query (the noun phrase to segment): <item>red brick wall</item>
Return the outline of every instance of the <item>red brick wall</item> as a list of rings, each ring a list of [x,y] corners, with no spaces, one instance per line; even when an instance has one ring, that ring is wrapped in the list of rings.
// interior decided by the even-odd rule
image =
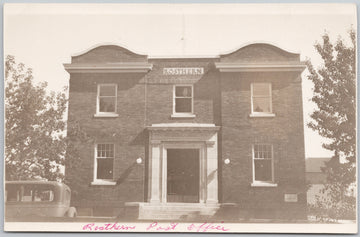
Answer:
[[[180,59],[176,60],[157,60],[149,61],[154,64],[153,70],[148,73],[146,77],[147,82],[146,89],[146,124],[149,126],[156,123],[169,123],[180,122],[190,123],[194,122],[199,123],[219,123],[219,91],[217,86],[219,78],[218,72],[213,69],[213,64],[211,60],[197,59]],[[173,88],[174,84],[194,84],[194,109],[195,118],[171,118],[173,110]],[[163,75],[163,68],[167,68],[178,67],[204,67],[204,75],[187,75],[175,76]]]
[[[301,82],[299,73],[272,73],[245,73],[237,74],[224,72],[221,76],[221,112],[222,130],[221,134],[222,144],[222,160],[229,158],[232,162],[227,166],[223,162],[219,163],[221,169],[220,183],[222,190],[220,197],[222,202],[238,203],[243,207],[249,208],[253,207],[280,208],[291,206],[302,206],[306,205],[304,138],[302,108]],[[253,143],[266,143],[273,144],[274,160],[274,178],[279,187],[251,187],[252,179],[252,147]],[[250,118],[251,106],[250,82],[272,82],[272,104],[275,117],[271,118]],[[299,193],[299,203],[284,203],[284,193]]]
[[[70,176],[76,174],[81,175],[81,182],[70,186],[76,194],[76,187],[80,185],[79,195],[73,197],[74,205],[86,207],[96,205],[121,207],[125,202],[139,202],[146,201],[147,189],[147,182],[145,178],[147,174],[148,150],[148,135],[145,127],[155,123],[187,122],[208,123],[219,123],[220,113],[219,106],[218,73],[210,68],[214,65],[207,61],[199,62],[195,60],[181,60],[174,62],[168,62],[156,62],[152,71],[147,74],[121,74],[113,73],[105,74],[85,73],[71,73],[70,86],[69,111],[69,121],[79,121],[81,128],[92,138],[79,148],[81,160],[81,167],[77,169],[66,168],[66,175]],[[95,143],[115,143],[114,178],[122,176],[138,157],[143,158],[144,163],[140,165],[135,165],[134,168],[121,184],[114,186],[96,186],[92,185],[94,169],[94,147]],[[173,102],[173,83],[185,83],[194,83],[194,110],[195,118],[171,118]],[[102,83],[114,83],[118,85],[117,110],[120,117],[112,118],[95,118],[96,108],[97,85]],[[188,78],[184,77],[173,81],[168,77],[164,77],[162,73],[163,67],[205,67],[205,74]]]
[[[138,157],[145,159],[145,149],[146,135],[144,132],[145,114],[145,102],[143,78],[144,74],[72,74],[70,82],[69,115],[69,121],[78,121],[81,127],[91,139],[85,143],[79,149],[82,163],[80,168],[74,169],[66,168],[66,175],[76,174],[82,177],[81,187],[81,195],[73,198],[76,204],[82,206],[94,205],[113,206],[120,206],[127,201],[143,201],[144,197],[144,178],[145,168],[144,164],[139,164],[133,165]],[[129,167],[134,167],[129,174],[119,185],[113,186],[94,186],[89,184],[93,181],[94,167],[94,147],[96,143],[115,143],[114,176],[115,180],[123,176]],[[117,111],[120,116],[116,118],[95,118],[96,108],[97,83],[118,83]]]

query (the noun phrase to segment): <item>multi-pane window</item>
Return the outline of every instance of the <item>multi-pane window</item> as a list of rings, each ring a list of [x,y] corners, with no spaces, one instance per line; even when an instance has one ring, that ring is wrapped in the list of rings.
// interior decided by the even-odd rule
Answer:
[[[180,86],[175,86],[174,89],[174,113],[193,113],[193,86],[189,85],[182,85]]]
[[[107,180],[112,180],[113,178],[113,171],[114,151],[114,144],[97,144],[96,149],[96,162],[95,166],[96,170],[95,169],[96,179]]]
[[[273,149],[272,145],[266,144],[256,144],[254,145],[253,146],[253,163],[254,167],[253,172],[254,170],[253,178],[254,176],[254,181],[273,182]]]
[[[97,113],[116,113],[117,90],[117,85],[113,84],[100,84],[99,86],[98,84],[97,105]]]
[[[252,113],[272,113],[272,108],[271,87],[271,83],[252,83],[251,86],[252,103],[251,104],[252,109]]]

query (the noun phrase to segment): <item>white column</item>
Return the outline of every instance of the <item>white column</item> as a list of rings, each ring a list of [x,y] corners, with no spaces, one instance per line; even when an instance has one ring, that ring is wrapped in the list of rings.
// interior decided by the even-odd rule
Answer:
[[[206,179],[207,174],[206,157],[206,146],[202,146],[199,150],[200,162],[200,176],[199,195],[199,202],[201,203],[205,203],[206,197],[207,188]]]
[[[217,133],[215,133],[212,137],[212,138],[207,141],[206,142],[206,150],[207,168],[206,166],[207,172],[206,170],[207,176],[206,180],[207,182],[207,188],[206,203],[209,204],[214,204],[218,203],[218,161],[217,140]]]
[[[159,203],[160,201],[160,174],[161,170],[160,168],[161,148],[161,142],[159,141],[151,141],[151,164],[150,168],[151,170],[150,175],[151,173],[150,183],[151,181],[150,190],[150,203]]]

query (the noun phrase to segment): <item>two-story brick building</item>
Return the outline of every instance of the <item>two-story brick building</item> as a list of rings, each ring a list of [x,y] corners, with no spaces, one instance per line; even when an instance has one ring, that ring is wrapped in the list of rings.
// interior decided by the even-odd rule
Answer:
[[[69,160],[65,173],[68,182],[73,191],[73,204],[81,215],[122,216],[134,216],[141,219],[174,219],[188,216],[217,214],[234,219],[245,217],[274,218],[305,218],[306,202],[305,167],[301,74],[305,67],[298,54],[291,53],[269,44],[258,43],[248,45],[228,54],[211,57],[152,57],[138,54],[116,45],[104,45],[93,48],[84,53],[73,56],[70,64],[63,64],[70,75],[68,136],[77,144],[78,162]],[[75,123],[88,138],[80,141],[73,129]]]

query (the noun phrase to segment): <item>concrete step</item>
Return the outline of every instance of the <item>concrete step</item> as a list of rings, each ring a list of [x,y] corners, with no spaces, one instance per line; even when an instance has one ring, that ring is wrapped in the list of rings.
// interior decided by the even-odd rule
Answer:
[[[139,205],[139,219],[155,219],[164,220],[179,219],[183,219],[192,218],[198,216],[210,216],[214,215],[219,208],[219,205],[214,204],[210,205],[202,204],[197,204],[189,203],[191,204],[184,203],[180,203],[172,204],[168,203],[164,204],[157,204],[143,203]]]

